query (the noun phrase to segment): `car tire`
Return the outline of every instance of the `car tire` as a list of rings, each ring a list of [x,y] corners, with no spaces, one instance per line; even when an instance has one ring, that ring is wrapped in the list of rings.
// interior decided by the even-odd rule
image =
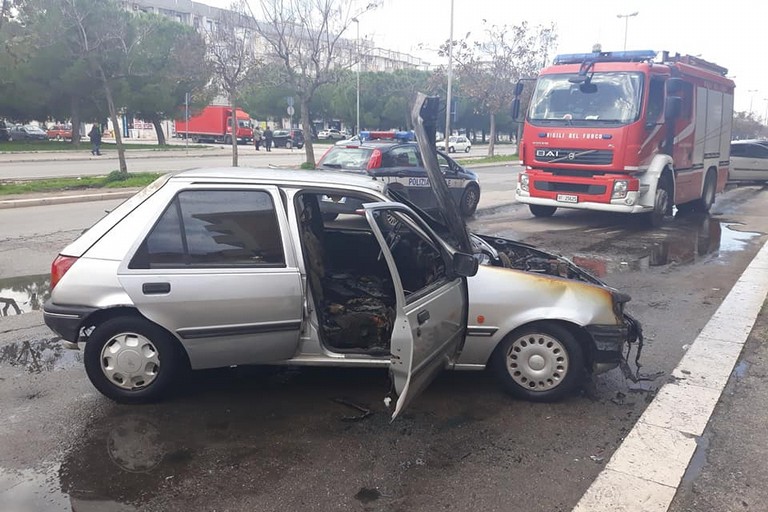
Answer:
[[[287,142],[286,140],[285,147],[287,149],[291,149],[293,145],[292,142],[293,141],[288,140]]]
[[[465,149],[465,153],[469,153],[471,149],[471,146],[467,146]]]
[[[450,153],[455,153],[455,147],[449,146],[448,151]]]
[[[55,138],[56,141],[60,141],[62,140],[62,136],[61,135],[57,135]]]
[[[507,335],[499,344],[491,357],[490,367],[502,386],[508,393],[517,398],[535,402],[550,402],[559,400],[572,393],[583,383],[586,371],[583,349],[572,333],[561,325],[551,322],[538,322],[518,329]]]
[[[188,365],[182,348],[172,336],[157,325],[137,316],[123,316],[110,319],[96,327],[88,338],[85,346],[84,361],[86,372],[91,382],[102,394],[119,403],[129,404],[153,402],[166,397],[178,382]]]
[[[558,207],[545,205],[540,205],[530,204],[529,209],[532,214],[537,217],[551,217],[556,211]]]
[[[461,212],[464,217],[470,217],[475,213],[480,199],[480,189],[478,185],[474,183],[469,183],[465,189],[461,198],[461,202],[460,206]]]

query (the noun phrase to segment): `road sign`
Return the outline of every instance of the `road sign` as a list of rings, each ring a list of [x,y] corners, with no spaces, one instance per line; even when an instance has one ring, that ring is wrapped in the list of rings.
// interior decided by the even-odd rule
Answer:
[[[288,106],[287,108],[287,112],[289,116],[293,116],[295,112],[295,110],[293,106]]]

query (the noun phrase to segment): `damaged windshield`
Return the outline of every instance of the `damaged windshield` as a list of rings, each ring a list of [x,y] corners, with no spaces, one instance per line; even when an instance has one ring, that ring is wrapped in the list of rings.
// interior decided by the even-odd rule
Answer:
[[[544,121],[540,124],[564,124],[586,126],[605,124],[625,124],[638,120],[642,101],[643,74],[639,73],[619,72],[597,73],[589,75],[590,79],[583,83],[572,83],[568,80],[574,78],[575,74],[544,75],[539,78],[530,104],[529,121]]]

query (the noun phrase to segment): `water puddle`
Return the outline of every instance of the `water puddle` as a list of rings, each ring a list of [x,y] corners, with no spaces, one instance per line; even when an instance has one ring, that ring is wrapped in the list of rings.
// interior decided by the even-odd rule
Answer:
[[[50,296],[50,278],[49,274],[26,276],[0,279],[0,316],[11,316],[41,310],[43,304]]]
[[[752,239],[760,235],[759,233],[738,231],[738,224],[730,224],[722,223],[717,219],[706,216],[686,222],[629,240],[631,247],[618,248],[617,252],[626,254],[615,257],[590,254],[574,254],[571,261],[600,277],[613,273],[647,270],[654,267],[660,267],[672,264],[690,264],[709,258],[718,257],[726,253],[744,250]],[[606,252],[613,251],[614,247],[606,247]]]
[[[60,467],[58,463],[43,469],[26,469],[13,471],[0,468],[0,510],[7,511],[73,511],[68,495],[61,490],[58,484],[58,474]]]
[[[23,368],[32,373],[39,373],[78,366],[82,364],[82,356],[81,352],[64,348],[56,337],[41,340],[13,342],[0,346],[0,365]]]
[[[741,380],[745,378],[750,366],[749,362],[743,360],[734,367],[732,374],[736,379]]]
[[[696,438],[696,448],[689,464],[683,476],[681,485],[686,486],[690,486],[698,478],[707,462],[707,458],[710,441],[710,434],[705,433],[705,434]]]

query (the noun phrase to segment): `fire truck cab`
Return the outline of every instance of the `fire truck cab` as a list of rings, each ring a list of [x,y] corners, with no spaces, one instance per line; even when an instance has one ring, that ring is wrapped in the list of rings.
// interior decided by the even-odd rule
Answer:
[[[517,200],[528,205],[534,216],[552,216],[559,207],[645,214],[652,226],[660,225],[673,208],[709,211],[717,192],[723,191],[728,174],[734,82],[725,76],[728,70],[697,57],[663,54],[659,62],[655,51],[646,50],[558,55],[552,66],[540,71],[525,120],[519,152],[524,169],[519,175],[515,195]]]

